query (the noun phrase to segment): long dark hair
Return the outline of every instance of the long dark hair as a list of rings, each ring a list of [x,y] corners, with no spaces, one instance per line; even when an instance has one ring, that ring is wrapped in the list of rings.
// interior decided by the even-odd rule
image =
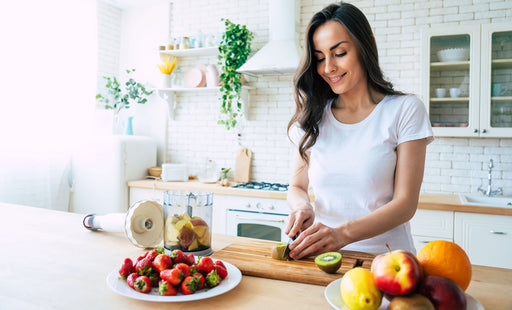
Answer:
[[[326,105],[329,100],[338,96],[324,80],[317,73],[317,62],[314,54],[313,35],[320,26],[331,20],[339,22],[346,28],[357,49],[359,61],[367,78],[368,88],[383,94],[399,95],[404,93],[394,90],[392,84],[384,78],[378,62],[378,51],[370,24],[364,14],[352,4],[342,2],[338,4],[331,4],[315,14],[307,27],[304,52],[301,63],[294,76],[296,110],[288,125],[288,134],[291,127],[294,123],[298,123],[305,133],[299,144],[299,153],[303,160],[309,162],[305,152],[315,144],[319,133],[319,125]]]

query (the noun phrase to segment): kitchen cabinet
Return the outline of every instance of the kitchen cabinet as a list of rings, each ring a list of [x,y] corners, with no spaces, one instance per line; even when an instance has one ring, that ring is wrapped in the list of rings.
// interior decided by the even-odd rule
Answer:
[[[512,269],[512,216],[488,215],[472,213],[455,212],[455,227],[454,236],[455,242],[465,250],[469,257],[472,264]]]
[[[416,250],[419,251],[426,243],[436,240],[441,240],[454,241],[453,233],[453,227],[454,211],[449,211],[427,210],[418,209],[415,215],[410,222],[413,239]]]
[[[425,101],[431,122],[436,136],[486,137],[509,137],[512,133],[512,27],[509,23],[497,24],[493,24],[453,27],[431,28],[424,31],[422,41],[422,97]]]
[[[168,115],[170,119],[174,119],[175,113],[179,103],[177,100],[177,94],[187,95],[191,95],[199,93],[210,93],[215,96],[219,94],[220,87],[203,87],[189,88],[183,87],[161,88],[157,88],[158,95],[168,103]],[[164,60],[169,57],[190,57],[213,56],[218,55],[218,46],[212,47],[196,48],[186,49],[170,50],[160,51],[160,58]],[[254,88],[243,84],[241,94],[243,114],[246,117],[248,110],[250,101],[249,90],[254,89]]]
[[[428,210],[418,209],[415,215],[411,221],[411,230],[415,247],[418,252],[426,243],[435,240],[445,240],[454,242],[463,248],[468,255],[472,264],[495,267],[506,268],[512,268],[512,216],[450,211]]]

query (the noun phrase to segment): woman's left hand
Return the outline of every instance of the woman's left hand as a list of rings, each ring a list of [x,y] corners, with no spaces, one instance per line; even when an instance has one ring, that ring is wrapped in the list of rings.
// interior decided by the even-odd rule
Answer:
[[[296,260],[303,258],[303,257],[314,256],[327,252],[336,251],[347,244],[344,244],[341,231],[337,228],[332,228],[318,222],[301,232],[295,241],[290,244],[290,257]]]

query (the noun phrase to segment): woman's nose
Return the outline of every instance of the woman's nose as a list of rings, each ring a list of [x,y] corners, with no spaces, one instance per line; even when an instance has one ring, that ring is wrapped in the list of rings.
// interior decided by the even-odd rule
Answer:
[[[324,67],[325,73],[330,73],[335,71],[336,70],[336,66],[334,60],[330,58],[326,58],[325,61],[325,69]]]

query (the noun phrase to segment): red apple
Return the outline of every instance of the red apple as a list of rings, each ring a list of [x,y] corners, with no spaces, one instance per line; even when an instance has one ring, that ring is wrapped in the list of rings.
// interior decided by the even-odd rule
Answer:
[[[409,294],[414,292],[419,285],[422,279],[422,269],[414,254],[404,250],[397,250],[387,253],[378,255],[373,261],[371,267],[375,282],[379,289],[385,293],[396,296]]]
[[[462,310],[466,309],[466,303],[467,305],[466,297],[463,290],[456,283],[449,279],[439,276],[429,275],[421,282],[418,293],[428,298],[434,306],[436,310]]]

